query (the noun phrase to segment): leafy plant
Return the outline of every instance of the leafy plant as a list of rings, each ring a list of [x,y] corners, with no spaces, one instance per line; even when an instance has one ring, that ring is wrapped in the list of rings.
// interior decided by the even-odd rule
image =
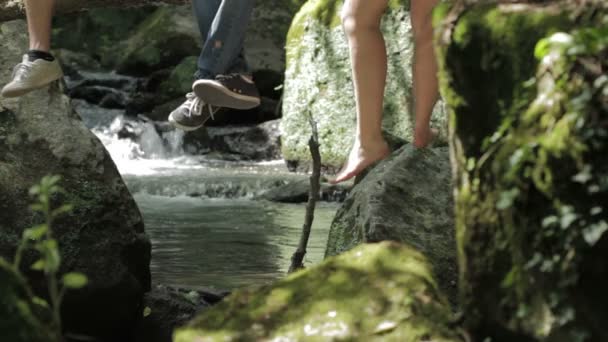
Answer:
[[[65,192],[59,185],[61,178],[57,176],[45,176],[40,183],[32,187],[29,192],[34,199],[31,209],[35,212],[41,214],[44,219],[44,223],[24,230],[21,242],[18,247],[14,261],[14,267],[18,271],[22,263],[22,255],[28,248],[37,251],[40,257],[35,263],[31,265],[31,269],[43,272],[47,280],[49,296],[53,317],[53,322],[59,330],[61,326],[60,306],[65,293],[69,289],[80,289],[87,285],[88,279],[84,274],[72,272],[59,277],[59,270],[61,263],[61,258],[57,241],[54,237],[52,227],[55,219],[73,210],[73,206],[66,204],[54,207],[52,199],[57,195]],[[35,302],[44,306],[49,307],[48,303],[40,298],[34,298]]]

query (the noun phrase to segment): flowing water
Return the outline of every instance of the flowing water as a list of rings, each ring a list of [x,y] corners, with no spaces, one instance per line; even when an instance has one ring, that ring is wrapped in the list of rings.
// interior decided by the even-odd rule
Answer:
[[[203,156],[187,156],[182,149],[183,133],[177,131],[161,133],[150,123],[135,121],[124,116],[123,111],[102,109],[79,100],[74,100],[75,107],[87,125],[98,137],[108,149],[140,208],[144,218],[147,233],[152,240],[152,282],[192,289],[203,288],[233,289],[239,287],[267,283],[284,276],[299,239],[305,211],[304,205],[282,204],[254,199],[271,187],[307,177],[288,172],[282,162],[246,163],[207,159]],[[330,224],[337,208],[336,204],[320,203],[316,213],[316,217],[305,263],[309,265],[322,260]],[[138,139],[119,139],[126,126],[137,133]]]

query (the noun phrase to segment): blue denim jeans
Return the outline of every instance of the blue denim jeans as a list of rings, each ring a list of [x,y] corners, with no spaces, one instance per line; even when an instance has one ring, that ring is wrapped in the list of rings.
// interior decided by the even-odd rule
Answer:
[[[198,60],[198,70],[194,77],[198,79],[211,79],[220,74],[239,73],[246,73],[248,68],[243,49],[244,38],[254,6],[254,0],[193,0],[193,7],[203,42],[203,47]]]

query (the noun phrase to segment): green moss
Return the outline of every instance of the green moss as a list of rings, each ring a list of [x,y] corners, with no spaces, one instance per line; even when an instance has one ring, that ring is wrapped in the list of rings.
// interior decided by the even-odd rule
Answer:
[[[456,335],[446,326],[451,312],[443,297],[439,294],[429,268],[423,256],[410,248],[391,243],[361,246],[352,251],[328,260],[316,267],[292,275],[274,285],[257,290],[246,290],[238,291],[221,304],[198,317],[188,326],[177,331],[174,341],[181,342],[195,341],[202,338],[212,341],[236,340],[243,341],[270,340],[284,338],[298,341],[333,339],[353,341],[386,341],[417,342],[422,340],[443,341],[457,341]]]
[[[559,31],[570,32],[574,26],[570,7],[557,5],[550,7],[478,5],[461,14],[447,45],[439,35],[440,80],[443,94],[449,106],[454,140],[452,144],[458,172],[456,203],[458,249],[460,254],[462,302],[467,313],[467,325],[480,339],[489,335],[499,340],[508,340],[508,334],[527,335],[537,339],[553,341],[558,335],[568,341],[605,340],[608,333],[596,324],[608,316],[604,308],[608,303],[596,304],[590,296],[598,296],[596,287],[607,287],[608,271],[593,260],[608,242],[601,239],[603,230],[608,230],[608,213],[589,214],[608,200],[608,189],[599,185],[608,173],[606,130],[599,118],[605,115],[594,87],[600,75],[591,78],[578,61],[584,59],[601,65],[608,51],[605,29],[592,34],[579,23],[570,45],[556,45],[541,67],[534,56],[538,41]],[[587,17],[586,25],[598,26],[597,17]],[[437,19],[448,14],[447,6],[437,10]],[[596,267],[593,277],[587,274],[589,267]],[[594,286],[581,280],[595,278]],[[606,50],[598,49],[603,39]]]
[[[180,64],[175,67],[169,76],[169,78],[162,83],[160,87],[160,90],[164,97],[173,98],[180,96],[192,91],[193,74],[196,69],[197,71],[197,65],[198,57],[192,56],[184,59]]]

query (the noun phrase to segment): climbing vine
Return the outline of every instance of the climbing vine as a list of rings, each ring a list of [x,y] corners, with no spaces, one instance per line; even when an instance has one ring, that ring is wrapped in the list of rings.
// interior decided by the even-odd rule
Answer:
[[[514,322],[525,327],[528,317],[541,317],[544,328],[534,334],[544,337],[553,331],[573,324],[578,319],[576,309],[568,297],[571,289],[580,279],[580,263],[583,257],[608,235],[608,122],[608,14],[599,26],[580,28],[570,33],[556,33],[538,43],[535,53],[540,62],[538,76],[528,84],[537,87],[537,97],[523,114],[505,119],[501,127],[484,144],[485,153],[480,159],[470,161],[468,168],[474,176],[470,193],[462,192],[462,196],[473,196],[496,206],[485,214],[495,215],[501,224],[494,241],[509,241],[498,245],[511,256],[511,269],[502,281],[502,287],[511,290],[501,304],[515,312]],[[584,341],[588,336],[587,332],[568,328],[571,341]],[[527,290],[544,284],[547,291],[540,293]]]

